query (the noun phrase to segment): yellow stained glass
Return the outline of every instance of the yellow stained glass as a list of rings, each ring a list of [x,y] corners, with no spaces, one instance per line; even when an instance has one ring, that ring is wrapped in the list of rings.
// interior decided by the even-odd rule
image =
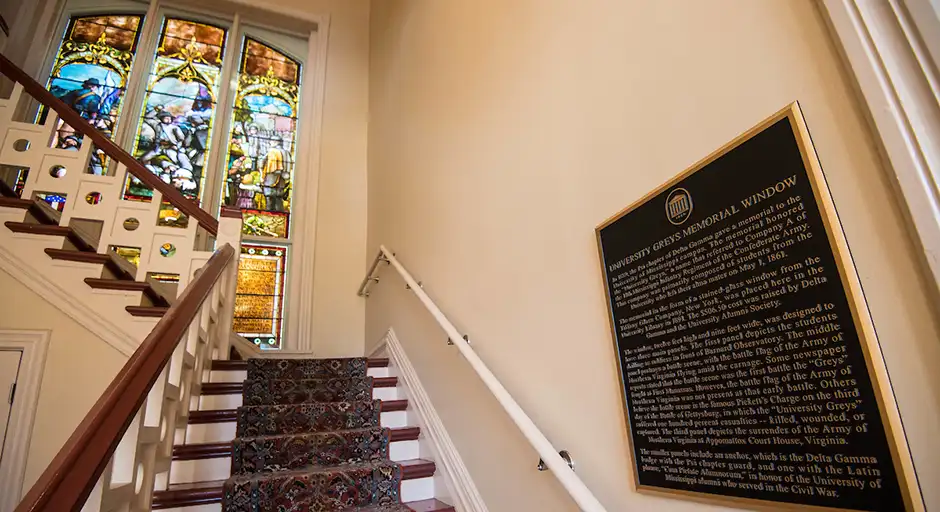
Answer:
[[[280,344],[283,310],[284,287],[286,266],[286,247],[252,244],[243,244],[239,261],[233,330],[264,348],[278,348]]]

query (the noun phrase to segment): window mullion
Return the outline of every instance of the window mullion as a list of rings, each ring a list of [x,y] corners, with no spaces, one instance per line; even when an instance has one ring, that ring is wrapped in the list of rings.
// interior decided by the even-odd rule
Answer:
[[[156,46],[161,26],[159,0],[151,0],[146,14],[144,18],[144,25],[140,36],[135,60],[125,90],[124,108],[119,120],[114,140],[119,146],[124,148],[128,151],[132,151],[137,127],[137,122],[140,116],[143,103],[146,98],[146,81],[149,75],[149,71],[154,62],[152,58],[156,51]]]
[[[236,13],[227,38],[222,69],[222,78],[217,99],[217,118],[212,127],[210,138],[216,150],[211,152],[203,171],[206,175],[205,187],[203,195],[204,209],[213,213],[217,213],[221,205],[221,194],[224,181],[221,177],[224,171],[223,162],[227,155],[228,133],[230,123],[232,107],[232,92],[237,84],[238,72],[236,58],[239,54],[240,42],[240,16]]]

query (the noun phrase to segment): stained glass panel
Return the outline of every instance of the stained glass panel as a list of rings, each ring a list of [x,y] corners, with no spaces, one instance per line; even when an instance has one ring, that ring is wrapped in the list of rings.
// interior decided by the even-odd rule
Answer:
[[[233,330],[263,348],[279,348],[281,338],[287,251],[286,247],[255,244],[242,244],[238,271]]]
[[[225,205],[242,209],[244,218],[243,233],[249,235],[283,238],[288,238],[289,220],[295,155],[297,106],[299,101],[300,64],[276,49],[247,37],[243,45],[229,143],[222,200]]]
[[[219,88],[226,30],[212,25],[179,19],[167,18],[164,23],[156,58],[149,78],[145,101],[137,131],[133,154],[141,163],[164,181],[174,185],[185,197],[200,202],[205,179],[204,167],[211,148],[210,133],[216,110],[216,100]],[[184,227],[188,224],[186,216],[165,202],[161,208],[158,225]],[[130,175],[125,190],[125,199],[147,201],[152,197],[152,191]]]
[[[120,257],[126,260],[136,267],[139,267],[141,248],[137,247],[110,245],[109,250],[113,251]]]
[[[123,96],[137,46],[142,17],[133,15],[101,15],[93,16],[71,17],[62,42],[59,47],[47,87],[53,94],[77,111],[81,116],[111,139],[115,126],[120,115]],[[52,143],[54,147],[77,150],[83,137],[67,124],[57,121],[56,136]],[[90,159],[88,172],[100,175],[107,173],[108,157],[95,146]],[[49,111],[44,107],[39,113],[38,120],[44,123]]]

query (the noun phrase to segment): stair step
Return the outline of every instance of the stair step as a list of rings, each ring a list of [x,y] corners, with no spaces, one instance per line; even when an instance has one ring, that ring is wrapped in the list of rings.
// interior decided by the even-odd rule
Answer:
[[[390,362],[389,358],[369,358],[367,362],[367,368],[373,368],[388,367]]]
[[[218,503],[222,501],[224,481],[209,481],[184,484],[172,484],[167,490],[153,492],[152,510]],[[402,466],[402,480],[412,480],[434,476],[437,467],[434,462],[421,459],[413,459],[397,463]],[[417,512],[444,512],[453,510],[453,508],[441,502],[437,502],[442,508],[426,508],[432,505],[434,500],[424,500],[415,502],[416,506],[425,508],[413,508],[409,502],[405,504]]]
[[[221,410],[189,411],[188,420],[188,425],[232,422],[237,420],[237,409],[223,409]]]
[[[226,371],[247,370],[247,361],[243,360],[212,360],[211,370]],[[367,362],[367,368],[377,368],[388,367],[390,362],[389,358],[369,358]]]
[[[232,442],[219,442],[217,443],[199,443],[176,445],[173,447],[172,460],[198,460],[214,458],[230,457],[232,453]]]
[[[44,252],[53,259],[58,260],[70,261],[88,263],[94,263],[104,265],[114,274],[120,276],[122,280],[135,280],[134,276],[130,274],[116,262],[113,260],[111,255],[92,252],[81,251],[66,249],[61,249],[47,248]]]
[[[36,224],[23,222],[7,221],[4,225],[12,231],[18,233],[25,233],[38,235],[59,236],[67,238],[79,251],[88,252],[95,252],[96,248],[79,235],[76,231],[67,226],[44,224]]]
[[[90,278],[84,280],[91,288],[100,289],[143,292],[155,305],[162,307],[169,306],[168,301],[161,295],[154,290],[150,283],[137,281],[118,279]]]
[[[200,394],[204,396],[209,395],[243,394],[244,384],[240,382],[229,382],[207,383],[203,382],[201,386]]]
[[[0,207],[16,208],[23,209],[29,209],[33,205],[33,201],[27,199],[23,199],[16,197],[10,197],[2,196],[0,199]]]
[[[179,445],[175,445],[173,449],[172,459],[177,461],[196,460],[215,458],[231,457],[232,449],[232,442],[218,442],[214,443],[196,443]],[[420,433],[420,427],[401,427],[390,429],[390,442],[411,441],[418,440]]]
[[[202,424],[232,422],[237,420],[237,409],[218,409],[216,410],[193,410],[189,411],[188,420],[188,424],[192,425],[197,424]],[[388,400],[381,401],[380,412],[387,412],[406,411],[408,403],[408,400]]]
[[[133,316],[138,317],[163,317],[170,307],[165,306],[126,306],[125,310]]]
[[[418,440],[420,435],[420,427],[412,426],[407,427],[391,428],[390,442]]]
[[[398,377],[374,377],[373,380],[373,387],[375,388],[396,387],[398,383]]]
[[[454,507],[438,500],[434,499],[427,499],[429,500],[424,500],[406,503],[405,505],[412,509],[415,512],[455,512],[456,510]]]
[[[211,370],[222,371],[242,371],[247,370],[248,362],[245,360],[213,360],[211,363]]]
[[[201,387],[201,395],[215,395],[238,394],[242,394],[244,389],[244,382],[214,382],[212,383],[203,383]],[[398,383],[398,377],[373,377],[373,387],[378,388],[383,388],[396,387]],[[219,370],[216,363],[222,361],[213,362],[212,369]],[[225,368],[230,370],[232,368]]]
[[[381,406],[380,411],[383,412],[406,411],[408,404],[408,400],[381,400]]]

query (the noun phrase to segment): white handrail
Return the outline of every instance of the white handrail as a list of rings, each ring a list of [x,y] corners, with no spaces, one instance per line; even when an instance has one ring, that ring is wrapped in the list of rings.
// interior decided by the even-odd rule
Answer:
[[[582,510],[589,512],[607,512],[604,507],[569,466],[549,441],[522,409],[464,339],[462,335],[424,291],[421,286],[385,246],[380,246],[380,253],[376,258],[377,262],[383,256],[398,272],[412,291],[440,325],[461,353],[505,410],[548,467]],[[363,285],[368,284],[375,268],[374,264]],[[360,295],[366,295],[365,289],[360,289]]]

